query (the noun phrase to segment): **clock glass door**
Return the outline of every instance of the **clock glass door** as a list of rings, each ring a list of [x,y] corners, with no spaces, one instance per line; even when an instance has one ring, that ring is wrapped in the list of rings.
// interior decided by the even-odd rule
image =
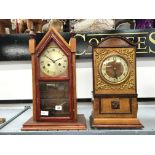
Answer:
[[[69,86],[68,81],[64,81],[58,82],[59,81],[55,82],[40,82],[40,113],[41,117],[65,117],[69,116],[70,112],[69,103],[70,103],[69,98]]]

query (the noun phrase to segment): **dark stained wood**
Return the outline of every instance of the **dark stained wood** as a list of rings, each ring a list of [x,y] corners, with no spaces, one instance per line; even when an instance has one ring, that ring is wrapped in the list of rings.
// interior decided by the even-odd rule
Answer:
[[[84,115],[77,115],[77,121],[69,122],[42,122],[34,121],[31,117],[26,123],[25,121],[25,125],[24,123],[23,126],[21,130],[24,131],[33,131],[48,130],[85,130],[86,128],[86,121]]]

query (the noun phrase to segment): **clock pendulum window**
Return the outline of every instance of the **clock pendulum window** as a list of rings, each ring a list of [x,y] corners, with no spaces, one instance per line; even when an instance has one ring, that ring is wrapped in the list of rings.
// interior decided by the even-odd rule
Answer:
[[[136,74],[136,50],[135,46],[126,39],[122,37],[115,37],[111,36],[106,38],[102,41],[97,46],[92,48],[93,60],[92,58],[93,64],[93,103],[93,110],[92,115],[90,118],[91,126],[97,128],[142,128],[143,126],[137,118],[137,112],[138,108],[137,99]]]
[[[76,39],[73,37],[71,37],[69,45],[65,40],[54,28],[51,28],[45,35],[36,47],[36,40],[34,35],[30,36],[29,45],[29,50],[31,54],[32,62],[33,91],[33,117],[28,120],[23,126],[22,130],[81,130],[86,129],[86,122],[83,114],[77,114],[76,89],[76,67],[75,61],[76,43]]]

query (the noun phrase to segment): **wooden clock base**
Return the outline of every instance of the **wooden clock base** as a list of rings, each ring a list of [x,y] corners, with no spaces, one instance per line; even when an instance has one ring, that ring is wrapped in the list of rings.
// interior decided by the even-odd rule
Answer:
[[[122,128],[126,129],[130,128],[137,129],[143,128],[143,126],[137,118],[93,118],[91,115],[90,119],[91,127],[94,128],[118,128],[116,129]]]
[[[80,114],[81,115],[77,115],[77,122],[39,122],[33,121],[33,118],[31,118],[26,122],[23,124],[23,128],[20,130],[25,131],[34,131],[49,130],[85,130],[86,128],[86,121],[84,115]]]
[[[5,122],[7,120],[4,118],[0,118],[0,124]]]

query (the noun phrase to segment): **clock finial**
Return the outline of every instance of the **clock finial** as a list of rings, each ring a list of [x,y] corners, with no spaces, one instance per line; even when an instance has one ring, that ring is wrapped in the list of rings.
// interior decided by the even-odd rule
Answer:
[[[30,37],[30,38],[34,38],[36,34],[35,35],[34,28],[32,25],[29,33]]]
[[[71,27],[70,36],[73,37],[75,36],[74,26]]]

